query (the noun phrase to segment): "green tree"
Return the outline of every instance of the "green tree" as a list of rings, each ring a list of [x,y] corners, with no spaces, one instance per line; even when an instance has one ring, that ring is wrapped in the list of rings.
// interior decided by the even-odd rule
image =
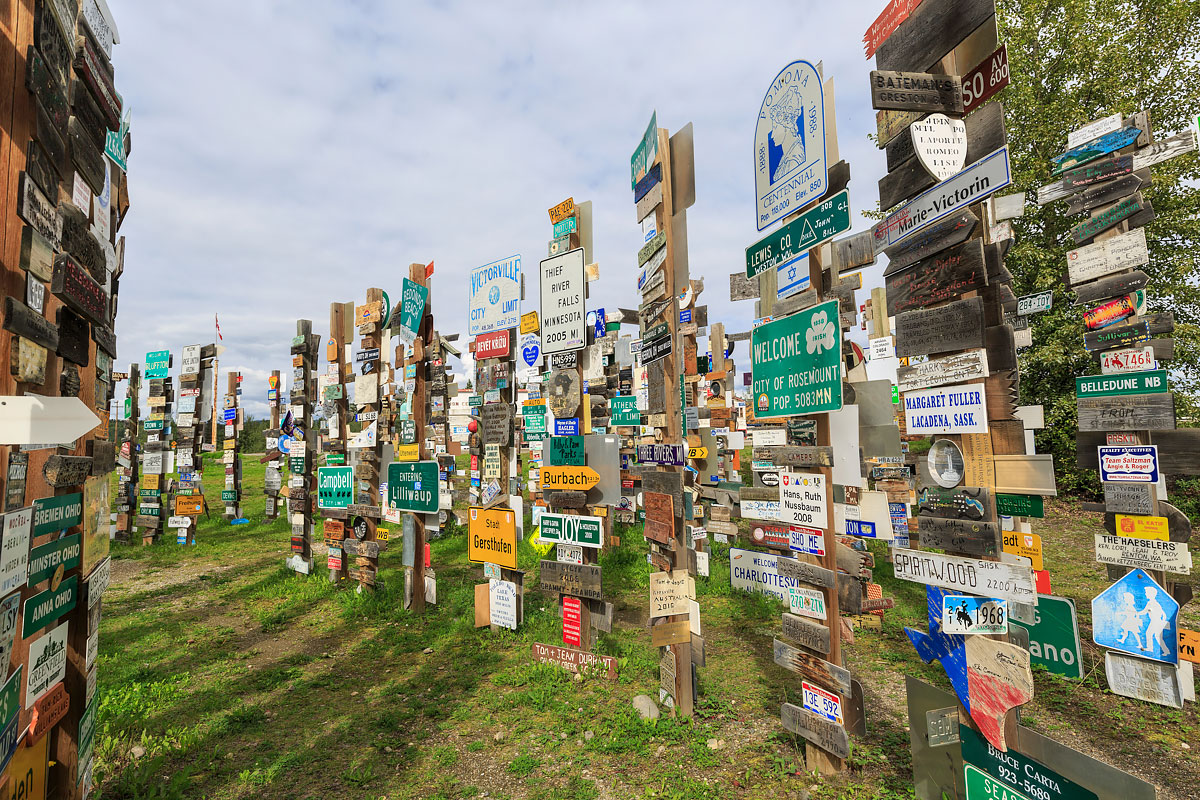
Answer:
[[[1118,112],[1148,111],[1155,140],[1189,129],[1190,116],[1200,111],[1200,2],[1182,0],[998,0],[997,19],[1011,62],[1011,83],[1002,96],[1011,151],[1015,191],[1026,191],[1032,204],[1038,187],[1051,183],[1051,158],[1066,149],[1067,133],[1094,119]],[[1081,314],[1065,284],[1066,252],[1074,247],[1068,231],[1081,217],[1066,217],[1066,201],[1038,207],[1031,204],[1015,223],[1015,242],[1006,261],[1018,295],[1054,289],[1054,309],[1033,319],[1033,345],[1020,355],[1021,402],[1045,407],[1046,429],[1037,434],[1038,450],[1054,454],[1060,491],[1097,491],[1096,474],[1076,469],[1075,376],[1098,373],[1098,365],[1084,350]],[[1196,284],[1200,269],[1200,159],[1190,154],[1153,167],[1154,185],[1144,192],[1158,215],[1146,228],[1151,255],[1147,296],[1150,310],[1175,312],[1175,359],[1168,365],[1180,420],[1193,416],[1200,379],[1200,290]]]

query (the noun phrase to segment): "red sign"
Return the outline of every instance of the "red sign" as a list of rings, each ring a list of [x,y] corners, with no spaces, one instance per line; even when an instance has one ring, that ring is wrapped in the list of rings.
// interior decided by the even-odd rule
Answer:
[[[35,702],[25,743],[29,746],[34,745],[39,739],[65,716],[69,708],[70,698],[62,682],[59,682],[45,695]]]
[[[1008,85],[1010,73],[1006,47],[1002,43],[999,48],[974,69],[965,75],[962,80],[964,107],[964,114],[968,114]]]
[[[475,355],[476,359],[494,358],[507,356],[510,351],[509,345],[510,335],[508,330],[503,330],[477,336],[475,340]]]
[[[782,526],[766,524],[756,524],[752,527],[751,536],[756,544],[790,551],[790,533],[788,529]]]
[[[907,19],[912,10],[920,4],[921,0],[892,0],[866,31],[863,38],[865,56],[868,60],[873,57],[877,49],[896,29],[903,22]]]
[[[569,646],[581,647],[581,601],[578,597],[563,596],[563,643]]]
[[[331,548],[327,561],[327,567],[331,570],[340,571],[343,567],[343,562],[341,554],[341,549],[337,548],[338,555],[333,555],[333,549]]]
[[[1050,576],[1048,570],[1041,570],[1039,571],[1034,571],[1035,585],[1038,594],[1043,594],[1048,595],[1052,594]]]
[[[104,288],[87,273],[70,255],[62,254],[55,259],[51,285],[51,291],[71,308],[95,322],[104,323],[108,316],[108,296]]]

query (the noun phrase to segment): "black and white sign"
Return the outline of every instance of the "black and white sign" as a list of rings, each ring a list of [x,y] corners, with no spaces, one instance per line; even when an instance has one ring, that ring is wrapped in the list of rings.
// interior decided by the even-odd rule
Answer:
[[[580,349],[586,344],[586,314],[584,294],[585,282],[585,261],[583,248],[578,248],[540,261],[541,334],[543,355]]]

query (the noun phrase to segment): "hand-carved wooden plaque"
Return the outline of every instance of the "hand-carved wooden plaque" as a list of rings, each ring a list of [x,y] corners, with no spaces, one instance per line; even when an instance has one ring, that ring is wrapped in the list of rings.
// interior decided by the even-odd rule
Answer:
[[[984,342],[983,331],[984,311],[982,298],[977,297],[951,303],[937,308],[907,312],[896,316],[896,356],[901,357],[920,355],[928,355],[980,347]]]

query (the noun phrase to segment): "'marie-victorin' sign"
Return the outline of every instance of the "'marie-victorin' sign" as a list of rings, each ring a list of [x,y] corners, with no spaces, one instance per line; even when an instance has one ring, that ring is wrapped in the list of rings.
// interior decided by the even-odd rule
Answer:
[[[976,162],[951,178],[927,190],[889,215],[874,228],[875,247],[877,252],[928,226],[949,214],[976,202],[1011,184],[1011,175],[1008,148],[1004,146]]]

